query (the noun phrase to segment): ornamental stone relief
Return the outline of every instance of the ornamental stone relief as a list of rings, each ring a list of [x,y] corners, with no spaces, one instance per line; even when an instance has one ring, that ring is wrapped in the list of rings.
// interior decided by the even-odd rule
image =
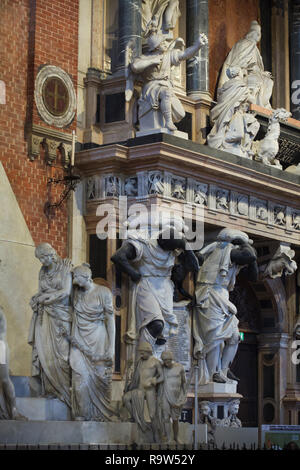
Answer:
[[[139,198],[151,196],[160,196],[164,198],[185,202],[195,206],[204,206],[209,210],[227,214],[231,216],[245,218],[255,223],[262,223],[284,229],[288,231],[300,231],[300,211],[294,208],[288,207],[269,201],[235,191],[223,188],[213,184],[204,183],[191,178],[182,177],[166,171],[152,170],[154,171],[142,171],[133,176],[113,175],[94,176],[86,179],[86,201],[101,199],[107,197],[115,197],[124,196]]]
[[[47,124],[60,128],[62,128],[70,124],[74,118],[77,105],[75,88],[70,77],[65,71],[58,67],[50,65],[46,65],[41,68],[36,77],[35,84],[35,89],[34,93],[36,106],[40,116]]]

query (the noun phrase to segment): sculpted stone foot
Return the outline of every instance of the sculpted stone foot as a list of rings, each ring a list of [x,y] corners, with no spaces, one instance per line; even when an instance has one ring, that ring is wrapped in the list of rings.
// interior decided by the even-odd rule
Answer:
[[[220,372],[217,372],[213,374],[212,378],[213,382],[220,383],[226,383],[226,380],[222,377]]]
[[[238,382],[241,380],[229,369],[228,368],[227,377],[230,379],[234,381]]]

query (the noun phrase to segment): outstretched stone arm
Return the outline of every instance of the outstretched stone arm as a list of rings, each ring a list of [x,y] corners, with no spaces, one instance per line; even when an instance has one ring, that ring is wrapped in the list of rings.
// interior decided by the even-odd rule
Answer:
[[[111,261],[115,264],[117,269],[128,274],[134,282],[138,282],[140,280],[141,276],[137,271],[133,269],[129,261],[135,259],[136,255],[136,251],[134,246],[130,243],[126,243],[120,248],[116,252],[111,258]]]
[[[205,34],[202,33],[197,40],[194,45],[186,49],[180,54],[179,55],[179,60],[182,61],[187,60],[195,56],[201,47],[207,44],[208,42],[208,40]]]

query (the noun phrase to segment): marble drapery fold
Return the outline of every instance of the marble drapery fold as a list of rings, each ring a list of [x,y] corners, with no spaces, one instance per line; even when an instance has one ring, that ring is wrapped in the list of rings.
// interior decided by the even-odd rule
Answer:
[[[70,260],[57,258],[54,269],[49,271],[47,266],[43,266],[40,271],[39,278],[39,292],[32,298],[31,303],[34,312],[31,322],[28,341],[33,348],[32,376],[36,376],[40,377],[42,384],[42,391],[43,395],[57,397],[71,407],[70,393],[71,377],[69,362],[69,353],[70,349],[68,341],[61,334],[61,328],[69,332],[71,331],[72,312],[71,311],[70,298],[72,282],[71,270],[72,266]],[[47,303],[40,301],[41,296],[49,295]]]

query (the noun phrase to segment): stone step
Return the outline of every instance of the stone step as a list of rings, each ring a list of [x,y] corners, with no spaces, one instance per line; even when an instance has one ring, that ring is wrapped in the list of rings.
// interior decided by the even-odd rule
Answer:
[[[110,449],[118,445],[129,445],[135,442],[140,442],[141,434],[135,423],[121,422],[112,423],[104,422],[49,421],[22,421],[2,420],[0,423],[0,446],[7,445],[29,445],[34,446],[38,445],[42,446],[57,445],[61,446],[80,445],[98,446],[99,445],[110,445]],[[187,445],[191,445],[193,441],[193,426],[187,423],[180,423],[179,434],[180,439]],[[207,425],[199,425],[198,430],[199,442],[206,442],[207,430]],[[151,434],[150,432],[145,435],[145,442],[148,442],[149,448],[151,443]]]
[[[32,421],[65,421],[71,419],[71,415],[69,407],[58,399],[43,398],[23,397],[17,397],[16,399],[18,411],[27,418]]]

